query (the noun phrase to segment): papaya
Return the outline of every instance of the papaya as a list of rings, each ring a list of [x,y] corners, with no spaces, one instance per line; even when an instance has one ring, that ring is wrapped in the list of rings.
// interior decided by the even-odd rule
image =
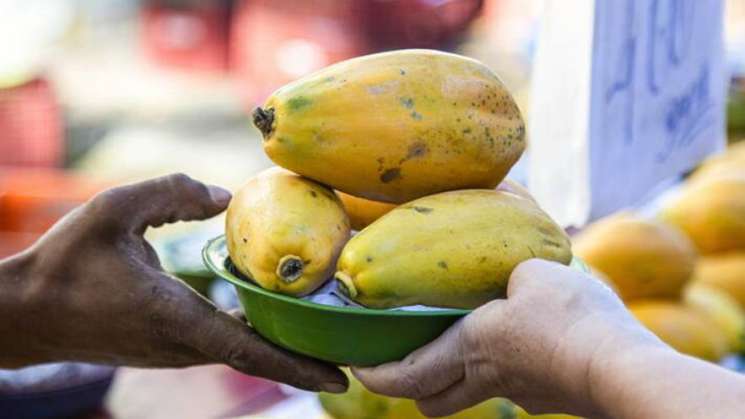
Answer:
[[[745,250],[745,174],[729,173],[717,176],[705,177],[687,184],[674,199],[673,199],[661,210],[660,217],[670,223],[677,226],[691,238],[701,254],[707,254],[739,250]]]
[[[495,188],[525,150],[525,126],[515,101],[497,76],[482,63],[459,55],[431,50],[400,50],[359,57],[338,63],[279,88],[253,114],[254,123],[262,133],[264,151],[276,164],[349,194],[377,201],[400,203],[442,191],[471,188]]]
[[[624,300],[658,297],[663,298],[675,298],[679,297],[685,284],[692,276],[697,256],[694,246],[688,238],[674,227],[653,219],[644,219],[632,213],[624,212],[601,219],[590,225],[573,238],[573,252],[594,269],[605,274],[615,286],[618,293]]]
[[[742,308],[745,309],[745,252],[733,252],[721,254],[713,255],[708,255],[700,259],[696,266],[694,277],[695,282],[722,290],[737,301]]]
[[[684,303],[708,316],[726,335],[730,352],[737,353],[743,353],[745,350],[745,311],[734,298],[730,296],[725,292],[709,285],[694,282],[687,287],[684,294]]]
[[[639,300],[630,302],[627,306],[636,319],[666,343],[680,352],[709,361],[719,361],[728,351],[728,342],[726,336],[709,317],[698,311],[679,302],[667,300],[648,300]]]
[[[301,296],[312,292],[333,274],[336,260],[343,246],[350,236],[349,220],[338,197],[329,188],[280,168],[270,168],[257,175],[235,193],[228,207],[226,217],[226,238],[229,255],[234,266],[243,274],[252,279],[265,289],[293,296]]]
[[[493,190],[462,190],[441,193],[418,199],[397,207],[367,227],[351,239],[343,249],[337,265],[338,269],[335,275],[341,291],[360,304],[374,308],[386,308],[419,304],[431,306],[458,308],[474,308],[493,299],[504,297],[509,277],[512,271],[521,261],[536,257],[569,264],[572,258],[569,239],[563,230],[532,201],[508,192]]]
[[[693,181],[704,179],[708,177],[715,177],[732,173],[741,173],[745,174],[745,142],[741,142],[729,146],[725,152],[711,157],[705,160],[696,170],[689,179]]]
[[[396,207],[396,205],[390,203],[371,200],[350,195],[337,190],[337,194],[341,200],[349,217],[352,229],[359,231]]]

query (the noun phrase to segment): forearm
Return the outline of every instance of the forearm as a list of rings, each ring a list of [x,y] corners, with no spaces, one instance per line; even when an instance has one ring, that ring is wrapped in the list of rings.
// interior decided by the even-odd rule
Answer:
[[[28,276],[32,257],[30,253],[24,252],[0,261],[0,368],[15,368],[24,366],[40,360],[39,342],[33,341],[43,333],[39,330],[35,330],[39,325],[35,323],[34,319],[39,310],[35,308],[33,302],[36,291]],[[53,310],[50,306],[46,309]]]
[[[599,407],[607,416],[615,418],[711,418],[713,413],[718,418],[740,418],[745,410],[745,377],[717,366],[676,352],[667,348],[649,347],[629,351],[619,355],[600,368],[592,383],[594,398]]]

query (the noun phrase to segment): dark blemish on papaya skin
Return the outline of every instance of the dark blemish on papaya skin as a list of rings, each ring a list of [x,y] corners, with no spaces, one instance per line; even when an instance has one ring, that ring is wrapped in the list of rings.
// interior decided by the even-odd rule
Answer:
[[[414,101],[412,98],[408,97],[401,97],[400,100],[401,104],[405,107],[409,109],[412,109],[414,105]]]
[[[373,258],[371,256],[367,256],[366,259],[367,262],[369,263],[373,261]]]
[[[308,106],[312,103],[310,99],[302,96],[294,97],[287,102],[288,108],[292,111],[297,111],[303,108]]]
[[[439,267],[446,270],[448,269],[448,266],[446,262],[444,261],[439,261],[438,264]]]
[[[416,142],[411,144],[408,150],[405,160],[422,156],[426,154],[428,150],[426,144],[422,142]]]
[[[412,111],[410,115],[411,115],[412,118],[416,120],[420,120],[422,119],[422,115],[416,112],[417,111]]]
[[[400,69],[400,71],[399,69],[400,75],[406,75],[406,73],[404,69]]]
[[[334,76],[330,76],[325,78],[322,80],[325,82],[330,82],[335,80],[335,77]]]
[[[248,242],[247,238],[243,237],[245,238],[242,238],[242,240],[244,244]]]
[[[412,209],[417,212],[420,213],[424,214],[431,213],[433,210],[433,208],[417,206],[413,206]]]
[[[381,174],[380,179],[383,183],[388,183],[392,181],[401,177],[400,172],[400,168],[390,168],[392,169],[388,169]]]
[[[560,248],[561,246],[562,245],[558,243],[547,239],[543,239],[542,242],[543,243],[549,246]]]
[[[467,134],[471,133],[471,129],[469,128],[462,130],[463,135],[464,134]]]
[[[485,257],[481,257],[479,261],[479,263],[483,263],[488,259]]]
[[[317,194],[316,192],[311,190],[312,191],[309,191],[311,195],[313,198],[317,198]]]

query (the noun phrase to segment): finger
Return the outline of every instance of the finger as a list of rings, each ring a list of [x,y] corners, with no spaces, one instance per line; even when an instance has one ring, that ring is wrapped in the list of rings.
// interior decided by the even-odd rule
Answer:
[[[438,393],[464,377],[464,366],[460,348],[462,323],[459,321],[434,341],[410,354],[400,362],[393,362],[370,368],[352,368],[353,374],[371,391],[388,396],[415,399],[420,399]]]
[[[111,189],[96,196],[92,202],[94,208],[124,228],[143,233],[148,226],[156,227],[166,223],[204,219],[217,215],[225,209],[231,197],[229,192],[217,186],[206,185],[183,174],[175,174],[143,182]]]
[[[417,400],[417,406],[422,413],[429,417],[439,417],[451,415],[465,409],[480,403],[490,398],[488,393],[471,385],[466,380],[462,380],[452,386],[441,392],[424,399]]]
[[[519,264],[513,271],[510,276],[507,289],[507,299],[520,292],[520,289],[529,287],[538,283],[542,286],[551,286],[555,283],[559,283],[561,277],[567,276],[565,270],[569,268],[558,263],[541,259],[534,258],[525,261]]]
[[[197,326],[192,328],[193,332],[187,335],[187,342],[217,362],[222,362],[246,374],[262,377],[288,384],[306,390],[337,393],[344,392],[349,384],[347,378],[337,367],[302,356],[293,354],[266,341],[255,333],[245,322],[237,319],[226,313],[211,307],[201,314],[202,319]]]

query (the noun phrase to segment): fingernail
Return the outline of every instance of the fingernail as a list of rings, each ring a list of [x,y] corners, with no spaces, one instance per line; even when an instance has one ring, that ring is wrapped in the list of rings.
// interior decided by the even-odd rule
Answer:
[[[330,382],[326,383],[322,383],[320,387],[322,391],[330,393],[343,393],[347,390],[346,386],[340,383]]]
[[[232,196],[230,192],[222,188],[217,186],[211,185],[209,188],[209,192],[211,197],[214,202],[220,205],[227,205],[230,200]]]

